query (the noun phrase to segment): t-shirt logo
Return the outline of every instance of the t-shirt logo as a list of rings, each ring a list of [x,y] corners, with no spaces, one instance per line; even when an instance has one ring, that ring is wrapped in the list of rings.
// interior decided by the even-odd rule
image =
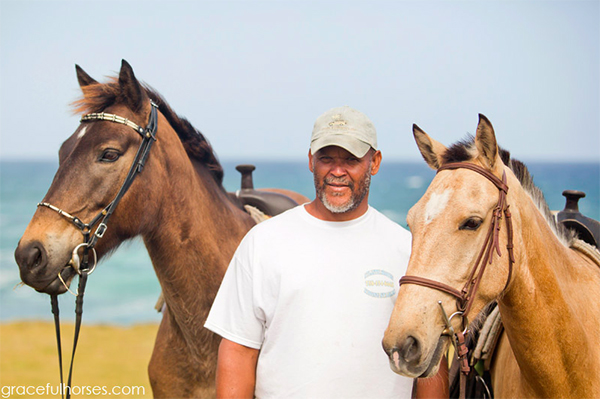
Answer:
[[[384,270],[378,269],[374,269],[366,272],[365,275],[365,284],[364,293],[375,298],[388,298],[395,295],[394,278],[392,274]]]

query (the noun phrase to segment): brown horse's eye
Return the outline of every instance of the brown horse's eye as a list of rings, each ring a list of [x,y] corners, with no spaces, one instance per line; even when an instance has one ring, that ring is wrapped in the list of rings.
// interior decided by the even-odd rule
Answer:
[[[114,162],[119,159],[119,158],[121,154],[117,150],[113,149],[106,149],[102,154],[99,160],[103,162]]]
[[[474,231],[478,229],[482,223],[482,220],[478,218],[470,218],[466,220],[465,220],[459,228],[459,230],[470,230]]]

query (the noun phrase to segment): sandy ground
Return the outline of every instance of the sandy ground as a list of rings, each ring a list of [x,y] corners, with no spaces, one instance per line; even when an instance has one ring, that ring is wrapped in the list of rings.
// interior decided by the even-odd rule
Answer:
[[[75,358],[72,386],[87,387],[105,387],[111,395],[124,398],[143,397],[151,398],[152,394],[147,374],[147,367],[152,352],[158,324],[147,324],[125,327],[102,325],[87,325],[83,324]],[[33,397],[59,397],[45,394],[43,387],[51,386],[56,391],[60,381],[54,324],[48,322],[26,321],[0,324],[0,398],[13,397],[32,397],[29,395],[18,395],[20,387],[36,387],[42,394]],[[65,383],[67,378],[73,340],[74,325],[65,323],[61,327]],[[102,397],[101,388],[96,388],[97,395],[92,391],[86,391],[73,397]],[[138,390],[139,394],[123,395],[129,387],[144,387]],[[15,387],[9,397],[9,387]],[[115,386],[117,391],[111,392]],[[28,388],[30,393],[34,388]]]

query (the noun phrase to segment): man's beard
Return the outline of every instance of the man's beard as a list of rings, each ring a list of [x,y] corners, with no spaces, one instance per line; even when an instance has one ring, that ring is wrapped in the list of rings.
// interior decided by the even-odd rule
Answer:
[[[357,208],[362,202],[366,196],[369,190],[371,178],[371,174],[368,170],[361,180],[356,185],[351,181],[341,178],[330,177],[325,178],[323,182],[318,181],[316,175],[314,176],[314,180],[317,196],[328,210],[333,213],[338,214],[349,212]],[[338,205],[331,204],[328,200],[325,192],[326,184],[332,184],[330,183],[344,184],[348,186],[351,191],[350,198],[345,203]],[[335,193],[331,196],[339,196],[340,194]]]

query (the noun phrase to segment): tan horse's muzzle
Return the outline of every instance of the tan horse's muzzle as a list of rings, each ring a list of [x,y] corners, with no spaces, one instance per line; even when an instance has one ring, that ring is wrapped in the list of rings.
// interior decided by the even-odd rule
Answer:
[[[438,340],[433,347],[425,343],[423,339],[413,335],[406,335],[395,339],[387,331],[382,342],[384,350],[388,355],[391,369],[396,373],[412,378],[424,378],[433,376],[437,373],[441,359],[446,350],[449,336],[440,335]]]

